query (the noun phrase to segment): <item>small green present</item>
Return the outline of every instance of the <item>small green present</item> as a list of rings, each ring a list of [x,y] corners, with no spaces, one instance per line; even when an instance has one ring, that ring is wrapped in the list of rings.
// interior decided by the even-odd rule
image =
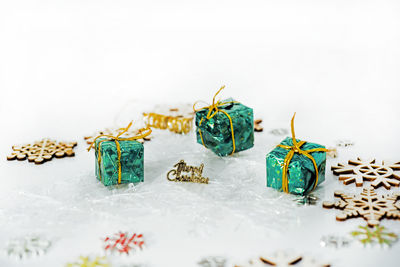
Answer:
[[[223,101],[219,101],[215,103],[215,97],[214,95],[213,105],[201,109],[196,111],[196,118],[195,122],[197,129],[197,142],[203,145],[215,153],[220,156],[225,156],[254,147],[254,128],[253,109],[250,108],[230,98]],[[217,94],[225,87],[222,87],[217,93]]]
[[[135,140],[129,141],[118,141],[121,149],[121,157],[120,161],[121,167],[121,178],[119,183],[119,169],[117,145],[114,140],[108,140],[104,138],[96,140],[95,148],[96,162],[96,177],[106,186],[118,184],[133,183],[144,182],[144,148],[142,144]],[[99,143],[100,145],[100,162],[98,162],[99,158]]]
[[[295,139],[294,135],[293,124],[294,117],[293,115],[292,124],[293,138],[288,137],[284,140],[266,156],[267,183],[267,187],[271,187],[284,192],[300,195],[304,195],[315,189],[316,186],[322,183],[325,179],[326,153],[327,149],[323,146],[318,144],[302,141]]]
[[[122,128],[120,133],[116,136],[101,135],[96,138],[89,150],[94,146],[95,148],[96,164],[95,171],[97,179],[101,181],[106,186],[120,184],[144,182],[144,145],[135,140],[145,137],[151,133],[151,129],[149,128],[139,130],[139,135],[131,137],[126,137],[122,138],[119,136],[128,131],[131,124],[126,128]]]

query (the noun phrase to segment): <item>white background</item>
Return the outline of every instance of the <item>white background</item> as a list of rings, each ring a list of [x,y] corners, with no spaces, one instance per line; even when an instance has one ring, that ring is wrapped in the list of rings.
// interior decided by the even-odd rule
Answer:
[[[119,230],[141,231],[149,236],[148,248],[137,258],[153,266],[192,266],[201,257],[209,255],[224,255],[230,259],[244,260],[262,253],[287,248],[329,261],[335,266],[377,266],[380,260],[383,266],[392,266],[399,244],[390,250],[353,248],[335,251],[319,247],[318,243],[321,235],[333,233],[345,234],[364,222],[360,219],[342,223],[335,222],[335,211],[325,211],[319,205],[300,209],[293,205],[292,198],[265,188],[265,156],[282,137],[274,137],[267,132],[276,127],[287,127],[293,112],[297,111],[296,132],[298,137],[330,146],[338,139],[347,138],[356,142],[356,147],[339,152],[339,162],[358,156],[399,162],[400,34],[400,3],[396,1],[309,0],[305,1],[88,1],[4,1],[0,2],[0,119],[2,128],[0,146],[0,199],[1,245],[13,237],[35,232],[58,238],[52,249],[44,258],[26,262],[26,266],[61,266],[81,254],[100,253],[100,238]],[[195,143],[194,136],[176,136],[156,130],[154,140],[145,146],[146,182],[133,189],[108,190],[98,184],[93,175],[94,161],[92,153],[86,153],[82,137],[104,127],[124,124],[155,104],[211,100],[214,93],[223,84],[227,85],[222,95],[231,96],[254,109],[255,115],[264,119],[264,132],[256,136],[256,147],[231,158],[219,159]],[[53,161],[40,166],[25,162],[4,161],[13,144],[31,142],[46,136],[62,140],[79,140],[75,158]],[[192,164],[206,163],[205,171],[213,182],[209,187],[171,184],[165,180],[165,173],[182,157]],[[330,199],[334,190],[340,188],[357,192],[354,186],[343,187],[328,169],[336,161],[328,161],[327,182],[318,192],[322,197]],[[22,263],[1,257],[0,266],[18,266]],[[398,231],[400,222],[386,221],[382,224]]]

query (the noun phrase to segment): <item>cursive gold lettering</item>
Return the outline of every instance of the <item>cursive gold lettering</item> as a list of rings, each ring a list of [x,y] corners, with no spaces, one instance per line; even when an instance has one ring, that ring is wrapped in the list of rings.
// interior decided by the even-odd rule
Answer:
[[[209,178],[202,177],[203,167],[204,169],[204,165],[203,163],[198,167],[192,166],[188,166],[185,162],[184,160],[181,160],[176,164],[174,166],[175,169],[170,170],[167,174],[167,179],[170,181],[189,182],[200,183],[204,183],[208,184],[209,180]],[[186,175],[182,174],[185,173]]]

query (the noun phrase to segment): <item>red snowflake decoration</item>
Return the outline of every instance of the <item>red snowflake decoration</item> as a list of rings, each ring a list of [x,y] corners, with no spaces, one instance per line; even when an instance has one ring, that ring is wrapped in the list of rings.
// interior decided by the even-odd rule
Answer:
[[[130,254],[128,253],[133,252],[139,249],[143,249],[144,243],[143,236],[144,235],[140,234],[139,235],[135,233],[131,235],[127,233],[124,233],[120,232],[115,234],[111,237],[106,237],[104,241],[106,243],[105,250],[108,251],[113,252],[117,251],[122,254],[123,253]]]

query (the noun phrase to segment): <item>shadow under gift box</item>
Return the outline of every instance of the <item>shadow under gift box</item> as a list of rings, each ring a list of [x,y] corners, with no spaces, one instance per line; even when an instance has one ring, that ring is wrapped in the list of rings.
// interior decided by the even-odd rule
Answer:
[[[289,194],[304,195],[312,191],[316,178],[316,173],[313,162],[305,156],[298,153],[295,153],[291,161],[290,161],[287,173]],[[275,147],[266,157],[267,181],[267,187],[272,187],[282,192],[282,176],[283,164],[286,156],[290,150],[279,147]],[[325,179],[326,152],[313,152],[309,154],[314,158],[318,168],[318,181],[317,185],[321,184]],[[316,148],[325,148],[323,145],[307,142],[301,146],[302,151]],[[292,146],[293,142],[292,138],[288,137],[280,143],[281,145]],[[301,140],[295,139],[299,142]]]
[[[196,128],[197,142],[203,145],[202,139],[203,137],[204,145],[218,155],[223,156],[230,155],[233,149],[232,136],[230,121],[227,115],[220,111],[213,117],[207,120],[207,115],[210,109],[206,108],[196,112]],[[230,98],[220,102],[234,102],[218,107],[218,109],[225,111],[231,118],[234,131],[235,147],[235,153],[241,151],[254,147],[254,128],[253,109],[243,105],[243,104],[236,102],[231,98]],[[199,129],[202,132],[200,137]],[[212,113],[216,111],[213,109]]]
[[[126,140],[120,140],[119,142],[121,153],[121,157],[120,161],[121,167],[121,184],[144,182],[144,148],[142,144],[134,140],[130,141]],[[97,179],[101,181],[106,186],[118,184],[118,153],[115,141],[104,138],[99,138],[95,144],[96,167],[95,170]],[[101,160],[99,165],[98,161],[99,153],[98,153],[99,145],[102,140],[107,140],[101,143],[100,148]]]

